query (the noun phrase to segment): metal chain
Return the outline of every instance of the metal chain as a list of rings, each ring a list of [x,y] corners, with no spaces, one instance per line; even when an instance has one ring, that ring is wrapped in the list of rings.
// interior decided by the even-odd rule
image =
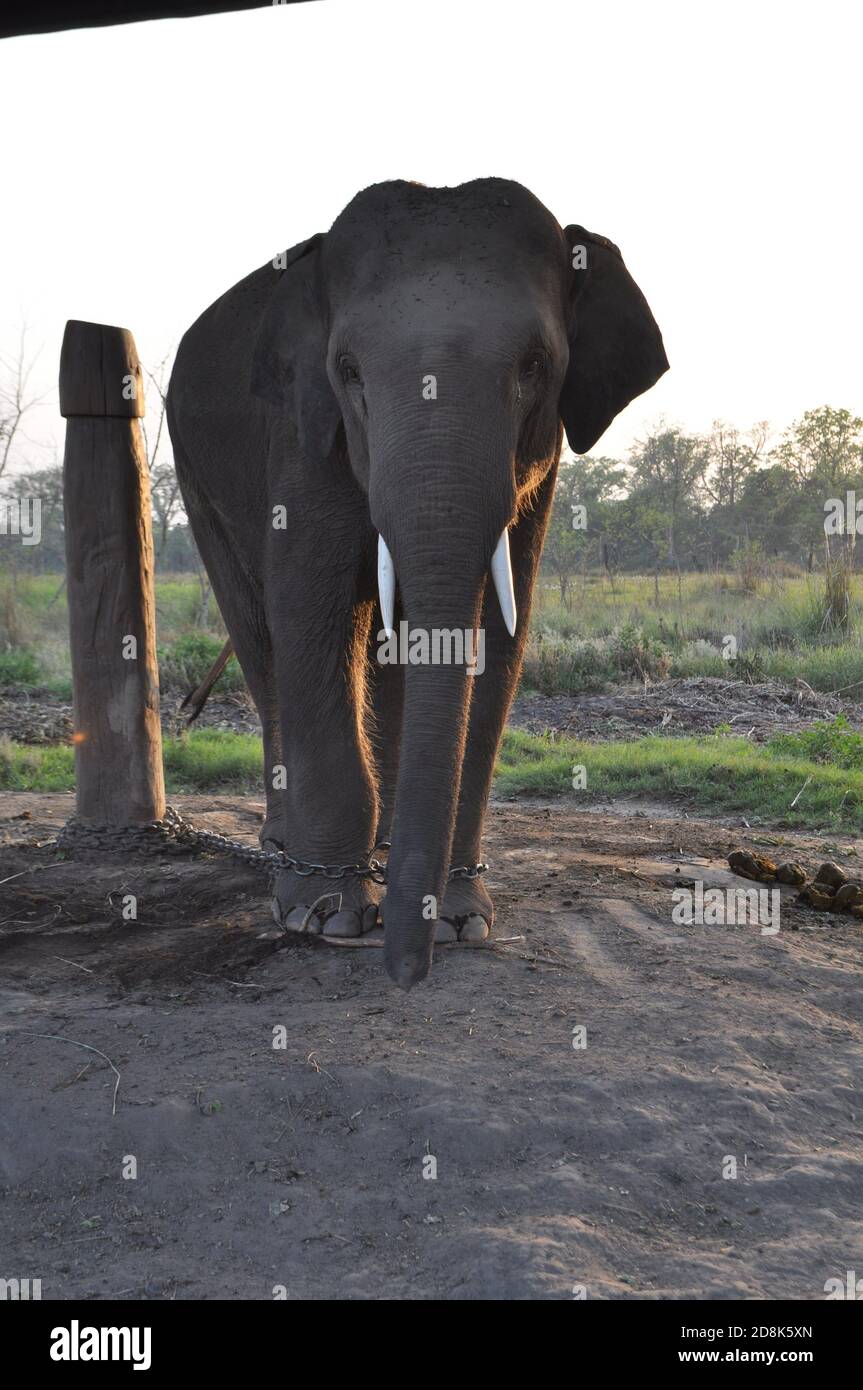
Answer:
[[[203,830],[184,818],[174,807],[168,806],[163,819],[136,826],[89,825],[72,816],[57,836],[57,845],[61,850],[90,849],[103,850],[107,849],[149,853],[182,852],[189,849],[201,849],[230,855],[252,866],[272,871],[279,868],[286,868],[303,877],[315,875],[332,880],[354,876],[385,884],[387,880],[387,867],[372,855],[364,862],[335,865],[318,864],[297,859],[283,851],[258,849],[219,833]],[[487,871],[487,864],[480,863],[449,870],[448,881],[459,878],[474,879]],[[389,849],[390,843],[383,840],[374,849]]]
[[[473,865],[461,866],[451,869],[448,874],[448,881],[463,878],[471,880],[477,878],[488,871],[488,863],[480,862]]]

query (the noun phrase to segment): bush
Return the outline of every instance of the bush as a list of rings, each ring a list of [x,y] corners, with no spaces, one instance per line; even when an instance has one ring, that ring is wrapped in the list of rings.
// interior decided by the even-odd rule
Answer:
[[[22,619],[18,600],[19,596],[16,585],[5,578],[0,588],[0,645],[7,649],[15,649],[20,646],[23,636],[23,630]]]
[[[597,643],[580,642],[544,636],[531,645],[525,658],[522,681],[523,685],[548,696],[564,694],[601,693],[615,676],[612,665]]]
[[[672,663],[671,655],[665,646],[657,639],[646,636],[643,630],[633,623],[626,623],[616,635],[611,646],[611,656],[620,674],[629,678],[635,677],[646,684],[654,680],[663,680],[668,677]]]
[[[176,688],[186,691],[196,686],[203,680],[222,649],[224,643],[204,632],[196,632],[181,636],[171,644],[158,650],[158,661],[161,689]],[[241,690],[246,686],[236,658],[232,656],[227,666],[214,687],[214,693]]]
[[[763,582],[765,570],[765,561],[760,541],[751,541],[739,547],[733,558],[735,573],[741,588],[744,592],[755,594]]]
[[[60,677],[44,681],[44,688],[52,695],[59,700],[69,703],[73,701],[73,687],[71,677]]]
[[[676,677],[685,678],[708,677],[728,679],[728,662],[723,658],[719,648],[709,641],[700,638],[686,644],[680,654],[673,658],[672,674]]]
[[[820,722],[809,728],[798,733],[774,735],[768,742],[768,749],[773,755],[806,760],[821,764],[828,764],[839,768],[855,770],[863,769],[863,735],[850,729],[844,716],[838,716],[832,723]]]
[[[763,658],[760,652],[756,650],[739,654],[728,662],[729,669],[735,679],[751,685],[761,684],[766,681],[767,675]]]
[[[0,686],[33,686],[38,684],[40,675],[38,661],[32,652],[21,648],[12,648],[0,653]]]
[[[552,633],[544,633],[529,646],[524,664],[523,685],[546,695],[573,695],[603,692],[609,685],[619,681],[637,679],[643,682],[667,679],[672,665],[671,654],[662,642],[645,634],[643,628],[630,622],[625,624],[610,637],[577,641]]]

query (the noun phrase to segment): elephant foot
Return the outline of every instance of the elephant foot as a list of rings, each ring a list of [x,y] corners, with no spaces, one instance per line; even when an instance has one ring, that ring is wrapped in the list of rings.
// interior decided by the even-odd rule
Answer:
[[[487,939],[494,921],[494,907],[489,894],[479,879],[454,879],[448,883],[435,928],[435,943],[478,942]]]
[[[276,875],[271,903],[273,918],[284,930],[340,938],[359,937],[373,930],[378,920],[378,904],[371,883],[353,876],[342,879],[328,879],[320,875],[299,875],[287,869],[280,869]]]

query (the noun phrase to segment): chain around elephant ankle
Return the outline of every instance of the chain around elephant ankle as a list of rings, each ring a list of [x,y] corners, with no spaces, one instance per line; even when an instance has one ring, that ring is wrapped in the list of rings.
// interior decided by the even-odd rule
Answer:
[[[282,851],[272,857],[280,859],[284,866],[301,876],[309,876],[316,874],[329,879],[336,879],[349,876],[368,878],[380,884],[387,884],[387,865],[370,855],[366,862],[344,865],[326,865],[300,861]],[[488,871],[488,863],[478,862],[474,864],[454,867],[448,871],[447,881],[461,879],[474,880]],[[383,841],[374,848],[389,848],[389,844]]]
[[[448,881],[461,878],[474,879],[487,872],[488,864],[483,862],[479,862],[472,865],[461,866],[450,869],[447,877]],[[385,839],[376,842],[372,852],[373,856],[378,850],[391,850],[392,841]],[[387,866],[381,866],[385,875]]]
[[[179,849],[201,850],[232,855],[248,864],[271,872],[280,868],[288,869],[302,877],[317,875],[330,880],[354,876],[369,879],[382,885],[387,882],[387,866],[375,857],[375,850],[390,848],[390,841],[379,841],[365,861],[348,864],[329,865],[300,860],[279,849],[258,849],[219,833],[200,829],[169,804],[162,819],[140,825],[121,826],[93,825],[81,822],[73,815],[58,834],[56,844],[61,851],[72,852],[83,849],[165,852],[172,845]],[[451,868],[447,879],[474,879],[487,871],[486,863]]]
[[[231,854],[249,864],[270,869],[286,868],[302,877],[318,876],[331,880],[349,877],[367,878],[382,885],[387,882],[387,866],[375,857],[374,850],[391,848],[388,841],[379,842],[364,861],[347,864],[322,864],[301,860],[280,849],[258,849],[215,832],[202,830],[186,819],[173,806],[167,806],[164,819],[144,825],[119,828],[83,825],[73,816],[57,837],[60,848],[68,850],[81,845],[132,849],[153,848],[163,850],[169,842],[190,848]],[[451,868],[447,880],[461,878],[474,879],[487,870],[486,863]]]
[[[448,876],[448,881],[463,878],[472,880],[487,872],[488,868],[488,864],[483,862],[479,862],[472,865],[462,866],[450,869]]]

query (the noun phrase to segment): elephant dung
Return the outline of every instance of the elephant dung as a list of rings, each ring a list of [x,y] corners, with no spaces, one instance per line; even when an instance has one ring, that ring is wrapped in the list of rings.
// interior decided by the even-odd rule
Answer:
[[[830,910],[836,912],[849,911],[856,907],[863,907],[863,886],[858,882],[851,881],[844,884],[838,889],[832,900]]]
[[[836,864],[829,860],[821,865],[816,874],[814,882],[822,892],[834,892],[847,882],[847,874]]]
[[[778,867],[776,873],[776,878],[778,882],[795,886],[802,886],[806,881],[806,872],[797,861],[784,863]]]
[[[728,856],[728,863],[732,870],[740,876],[753,880],[763,882],[775,882],[777,874],[777,866],[765,856],[741,849],[730,852]]]
[[[808,905],[820,911],[830,910],[833,901],[830,893],[820,891],[813,885],[807,885],[801,891],[797,898],[797,902]]]

